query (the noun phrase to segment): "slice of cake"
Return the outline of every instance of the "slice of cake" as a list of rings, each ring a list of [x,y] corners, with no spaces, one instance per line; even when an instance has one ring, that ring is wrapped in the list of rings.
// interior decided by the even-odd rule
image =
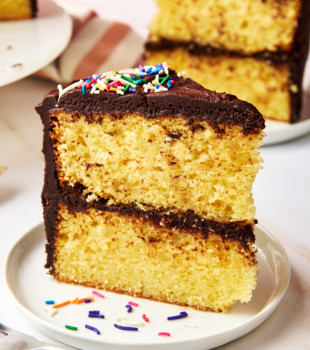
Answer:
[[[146,44],[145,59],[145,64],[152,64],[159,61],[167,61],[178,70],[186,70],[189,75],[199,83],[210,89],[231,93],[255,105],[265,118],[288,122],[296,122],[300,117],[302,102],[302,82],[305,63],[308,52],[310,17],[310,0],[266,0],[234,0],[222,2],[211,0],[156,0],[157,11],[150,25],[150,35]]]
[[[0,3],[0,20],[12,20],[29,19],[35,17],[37,12],[37,0],[1,0]]]
[[[255,107],[230,95],[207,90],[189,78],[183,77],[164,64],[106,73],[76,82],[47,94],[41,104],[36,107],[44,126],[45,181],[42,196],[47,243],[47,269],[59,281],[79,284],[160,301],[190,306],[202,310],[227,311],[236,301],[249,302],[256,284],[257,265],[254,242],[255,209],[251,192],[252,184],[261,165],[261,158],[257,149],[262,144],[264,120]]]

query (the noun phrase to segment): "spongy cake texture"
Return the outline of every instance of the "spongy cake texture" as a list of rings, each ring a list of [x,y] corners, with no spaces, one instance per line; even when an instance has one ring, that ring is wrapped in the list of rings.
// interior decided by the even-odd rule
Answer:
[[[209,45],[213,47],[222,48],[232,51],[240,51],[247,54],[251,54],[266,50],[275,52],[281,49],[285,51],[290,50],[296,29],[296,25],[301,9],[302,1],[246,0],[229,0],[221,1],[211,0],[207,1],[201,0],[156,0],[157,11],[150,25],[150,29],[153,40],[164,37],[171,40],[194,42],[200,45]]]
[[[205,218],[226,221],[247,220],[252,222],[255,214],[255,210],[251,190],[252,183],[260,166],[260,154],[255,150],[260,144],[260,139],[251,135],[243,135],[239,127],[227,127],[223,135],[218,135],[206,121],[200,122],[198,130],[192,131],[185,118],[168,117],[149,119],[137,114],[123,115],[121,119],[105,114],[94,116],[93,123],[89,123],[82,116],[73,122],[70,114],[66,113],[52,114],[52,137],[58,157],[59,177],[60,182],[67,182],[71,185],[81,184],[85,187],[84,194],[91,200],[96,197],[109,199],[110,204],[130,204],[167,210],[172,209],[181,212],[192,211]]]
[[[176,304],[191,306],[201,310],[226,311],[237,301],[249,302],[256,284],[257,264],[255,255],[254,236],[255,209],[251,191],[253,182],[262,162],[258,149],[262,142],[264,125],[262,117],[253,106],[225,94],[219,94],[204,89],[190,79],[179,77],[172,71],[165,75],[162,68],[159,79],[171,76],[173,84],[169,90],[147,94],[145,86],[155,78],[156,74],[146,74],[146,83],[135,92],[125,95],[104,91],[97,92],[91,85],[82,92],[78,87],[71,88],[57,100],[57,92],[51,92],[37,108],[45,127],[44,150],[46,162],[45,183],[42,197],[47,238],[47,268],[60,281],[80,284]]]

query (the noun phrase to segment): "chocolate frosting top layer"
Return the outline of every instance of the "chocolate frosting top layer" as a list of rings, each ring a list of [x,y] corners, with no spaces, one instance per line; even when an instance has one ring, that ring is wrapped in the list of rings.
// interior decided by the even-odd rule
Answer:
[[[189,78],[179,77],[175,71],[170,70],[169,73],[175,82],[168,91],[163,91],[156,93],[145,93],[142,85],[138,85],[136,93],[129,93],[122,95],[117,94],[113,92],[101,91],[97,94],[91,93],[91,88],[85,89],[85,94],[77,87],[67,92],[60,97],[58,102],[59,90],[54,90],[47,94],[41,104],[36,107],[40,115],[44,115],[47,109],[62,110],[70,113],[83,114],[91,123],[93,115],[104,114],[112,115],[118,117],[128,113],[141,114],[148,118],[156,118],[166,116],[170,116],[177,117],[182,116],[188,118],[190,124],[196,120],[207,121],[209,125],[213,127],[216,133],[224,132],[224,125],[237,125],[241,127],[244,134],[257,134],[266,126],[263,117],[254,106],[244,101],[239,100],[236,96],[224,93],[219,93],[206,89]],[[156,75],[151,75],[146,78],[147,83],[152,81]]]

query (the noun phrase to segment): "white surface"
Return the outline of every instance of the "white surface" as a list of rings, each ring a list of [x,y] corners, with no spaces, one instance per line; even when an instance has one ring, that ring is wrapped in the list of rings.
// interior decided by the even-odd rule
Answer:
[[[310,350],[309,326],[310,322],[310,279],[309,269],[310,257],[309,210],[310,187],[310,133],[302,137],[286,143],[271,145],[260,150],[264,159],[264,168],[259,172],[253,188],[258,221],[278,238],[286,249],[292,266],[291,280],[287,291],[278,307],[262,325],[247,335],[219,348],[223,350],[240,350],[244,349],[259,350],[289,349]],[[7,171],[0,176],[0,270],[0,321],[43,340],[57,343],[32,326],[12,301],[4,283],[4,266],[5,256],[18,239],[27,231],[42,221],[42,213],[40,197],[43,180],[43,158],[41,153],[42,141],[42,126],[34,107],[48,90],[55,88],[55,84],[32,78],[27,78],[0,89],[0,164],[8,166]],[[149,5],[149,0],[120,0],[113,2],[106,0],[89,0],[87,4],[93,4],[106,18],[115,19],[134,25],[138,32],[143,32],[151,14],[144,8]],[[132,15],[128,15],[128,6],[133,8]]]
[[[63,50],[66,46],[71,36],[71,19],[63,10],[50,0],[38,0],[38,6],[39,10],[36,18],[28,20],[8,21],[0,22],[0,87],[25,77],[35,72],[54,60]]]
[[[257,327],[271,314],[278,305],[286,290],[290,275],[290,265],[285,251],[279,242],[263,228],[257,227],[255,232],[257,239],[259,268],[258,285],[249,304],[236,304],[228,314],[205,312],[152,301],[134,298],[129,296],[100,291],[105,295],[104,299],[95,296],[92,304],[72,305],[61,308],[55,316],[51,317],[44,309],[52,310],[52,306],[45,306],[45,300],[55,300],[56,304],[68,300],[73,300],[77,297],[81,298],[92,296],[92,289],[79,286],[58,283],[55,279],[48,275],[43,267],[46,259],[45,252],[45,233],[42,223],[24,235],[14,246],[8,256],[5,272],[8,289],[16,304],[35,327],[47,334],[72,346],[80,346],[88,350],[109,349],[110,345],[115,349],[130,349],[145,348],[151,346],[155,349],[200,349],[218,346],[240,337]],[[146,314],[150,318],[150,323],[144,323],[137,332],[126,332],[115,329],[113,325],[118,317],[124,317],[132,321],[142,321],[142,314]],[[88,319],[88,310],[100,310],[105,315],[105,319]],[[167,321],[167,316],[179,314],[183,309],[189,313],[186,319],[171,321]],[[125,307],[129,300],[137,302],[140,307],[134,307],[130,315]],[[84,328],[87,323],[99,329],[102,334],[100,336]],[[162,338],[157,335],[159,331],[171,332],[171,337]],[[67,324],[77,326],[78,330],[74,332],[63,328]],[[195,325],[195,329],[182,326],[183,322]]]

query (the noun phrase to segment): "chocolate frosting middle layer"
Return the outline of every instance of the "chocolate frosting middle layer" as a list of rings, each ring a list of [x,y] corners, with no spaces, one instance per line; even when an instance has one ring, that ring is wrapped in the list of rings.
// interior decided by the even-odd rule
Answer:
[[[188,211],[176,214],[173,211],[152,209],[143,210],[133,204],[129,205],[122,204],[114,205],[108,205],[108,200],[102,198],[88,203],[83,193],[84,187],[80,185],[71,186],[67,184],[61,188],[61,201],[73,212],[82,212],[88,209],[93,208],[105,211],[119,213],[123,215],[133,216],[151,222],[156,226],[165,227],[170,229],[175,228],[194,233],[199,232],[203,234],[207,238],[210,233],[215,233],[221,235],[226,240],[239,240],[246,250],[249,245],[255,242],[255,237],[253,233],[253,225],[247,222],[227,222],[223,223],[210,219],[205,219],[199,216],[192,211]]]

